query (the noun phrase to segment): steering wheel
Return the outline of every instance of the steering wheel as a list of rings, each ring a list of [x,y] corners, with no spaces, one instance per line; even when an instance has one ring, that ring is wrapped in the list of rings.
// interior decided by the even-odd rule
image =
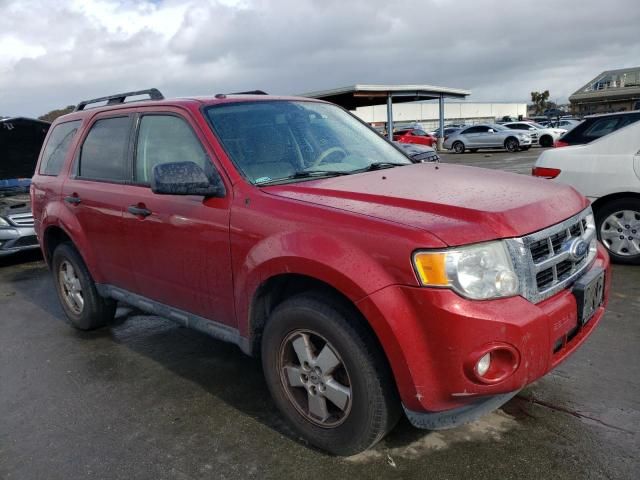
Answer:
[[[349,154],[341,147],[337,146],[333,146],[323,151],[310,166],[315,167],[322,163],[326,158],[333,154],[338,152],[342,153],[344,158]]]

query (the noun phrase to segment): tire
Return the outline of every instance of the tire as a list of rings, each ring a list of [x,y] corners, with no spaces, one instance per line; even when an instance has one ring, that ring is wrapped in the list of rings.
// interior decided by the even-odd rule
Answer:
[[[52,257],[52,268],[53,278],[59,300],[68,319],[73,326],[80,330],[91,330],[101,327],[114,318],[116,309],[116,302],[110,299],[105,299],[98,294],[93,280],[77,250],[69,243],[62,243],[55,250]]]
[[[331,298],[308,293],[293,297],[279,305],[270,316],[263,333],[262,342],[262,363],[267,384],[275,403],[294,429],[312,445],[336,455],[347,456],[362,452],[376,443],[395,426],[400,416],[400,403],[390,369],[372,333],[358,323],[357,314],[348,306]],[[335,368],[320,368],[324,363]],[[328,361],[316,363],[321,357]],[[323,415],[313,415],[316,411]],[[333,402],[330,397],[338,400]]]
[[[453,149],[455,153],[461,154],[464,153],[465,149],[465,148],[464,144],[460,141],[457,141],[453,143],[452,148]]]
[[[640,265],[640,198],[618,198],[604,203],[595,210],[595,218],[598,237],[608,251],[613,262],[622,264],[635,265]]]
[[[547,135],[544,135],[539,139],[539,143],[540,147],[547,148],[552,146],[553,144],[553,140],[551,136]]]
[[[508,137],[505,141],[504,145],[506,150],[513,153],[518,151],[519,149],[519,143],[517,139],[513,137]]]

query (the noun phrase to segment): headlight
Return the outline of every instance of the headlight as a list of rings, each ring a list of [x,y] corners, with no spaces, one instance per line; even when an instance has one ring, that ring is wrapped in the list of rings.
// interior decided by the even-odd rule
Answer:
[[[0,217],[0,227],[7,226],[9,226],[9,224],[4,218]]]
[[[473,299],[487,299],[513,296],[519,294],[519,282],[506,247],[504,243],[500,241],[492,242],[440,251],[419,251],[414,254],[413,261],[418,277],[422,285],[426,286],[451,288],[463,296]]]

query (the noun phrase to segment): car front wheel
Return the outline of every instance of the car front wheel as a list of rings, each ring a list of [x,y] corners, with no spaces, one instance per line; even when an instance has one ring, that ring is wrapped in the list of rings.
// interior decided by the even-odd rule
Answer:
[[[505,147],[507,151],[512,152],[517,152],[519,148],[519,142],[514,138],[510,138],[505,141]]]
[[[620,198],[606,203],[595,210],[596,225],[599,238],[608,251],[613,261],[617,263],[636,265],[640,265],[640,199],[634,198]]]
[[[461,154],[464,153],[465,149],[465,147],[463,143],[459,141],[456,141],[452,146],[453,149],[455,153]]]
[[[311,444],[337,455],[352,455],[365,450],[380,440],[396,424],[400,413],[397,395],[389,367],[370,331],[359,324],[354,312],[338,301],[305,293],[285,301],[274,310],[265,327],[262,339],[262,361],[266,380],[275,403],[297,432]]]

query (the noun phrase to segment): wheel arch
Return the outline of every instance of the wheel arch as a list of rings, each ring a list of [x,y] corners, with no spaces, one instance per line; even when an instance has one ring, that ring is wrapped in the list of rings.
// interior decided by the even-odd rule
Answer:
[[[616,192],[598,198],[591,203],[594,212],[599,209],[606,204],[612,201],[627,198],[631,198],[635,199],[640,200],[640,192]]]

